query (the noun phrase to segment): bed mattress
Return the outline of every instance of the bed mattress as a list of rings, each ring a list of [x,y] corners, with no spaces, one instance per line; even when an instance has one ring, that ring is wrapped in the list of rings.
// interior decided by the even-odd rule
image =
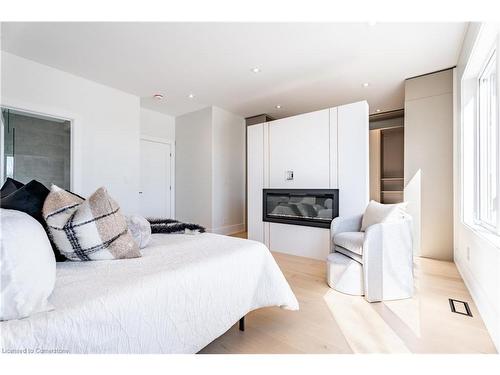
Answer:
[[[89,353],[195,353],[225,332],[242,317],[250,311],[261,307],[276,306],[292,310],[298,309],[298,303],[291,289],[268,249],[258,242],[213,234],[205,233],[197,235],[171,234],[153,234],[150,244],[142,250],[143,257],[134,259],[82,262],[66,262],[58,264],[55,290],[49,300],[54,307],[52,311],[36,314],[24,319],[0,322],[1,345],[3,352],[30,351],[34,352]]]

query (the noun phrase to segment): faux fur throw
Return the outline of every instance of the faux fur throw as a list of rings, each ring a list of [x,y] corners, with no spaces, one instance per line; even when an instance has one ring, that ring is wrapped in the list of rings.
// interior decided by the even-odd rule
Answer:
[[[179,222],[179,221],[171,219],[151,218],[147,218],[151,226],[151,233],[177,234],[182,233],[190,234],[194,234],[201,233],[205,232],[205,228],[201,226],[196,224]]]

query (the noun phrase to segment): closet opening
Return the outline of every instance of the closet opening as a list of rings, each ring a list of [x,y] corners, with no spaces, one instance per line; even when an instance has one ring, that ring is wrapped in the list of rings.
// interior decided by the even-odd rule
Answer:
[[[403,202],[404,198],[404,109],[397,110],[370,115],[369,125],[370,153],[370,199],[387,204]]]

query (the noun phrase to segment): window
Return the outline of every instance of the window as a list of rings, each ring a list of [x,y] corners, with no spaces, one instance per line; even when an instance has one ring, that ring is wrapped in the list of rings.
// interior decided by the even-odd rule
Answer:
[[[478,113],[476,135],[476,178],[475,189],[476,193],[475,212],[475,219],[477,224],[500,235],[499,182],[499,131],[498,112],[497,81],[497,54],[494,50],[489,56],[478,78]]]

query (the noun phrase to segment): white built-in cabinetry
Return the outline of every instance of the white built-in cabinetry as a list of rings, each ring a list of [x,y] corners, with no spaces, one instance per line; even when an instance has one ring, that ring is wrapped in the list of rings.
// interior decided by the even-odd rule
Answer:
[[[337,152],[338,162],[337,167],[339,194],[340,199],[339,216],[349,216],[363,213],[369,201],[369,110],[367,102],[363,101],[337,107],[338,111],[337,122],[338,131],[337,134],[337,140],[338,148]]]
[[[269,147],[269,174],[269,180],[270,188],[328,188],[330,184],[330,161],[329,156],[330,140],[330,114],[328,109],[295,116],[274,121],[269,123]],[[294,180],[285,180],[285,173],[288,169],[294,172]]]
[[[273,251],[326,260],[330,247],[329,229],[263,222],[262,203],[264,188],[310,189],[339,188],[339,215],[345,216],[363,213],[369,198],[368,111],[368,104],[364,101],[250,126],[247,129],[248,159],[248,238],[265,244]],[[293,171],[293,180],[286,180],[286,171]]]

